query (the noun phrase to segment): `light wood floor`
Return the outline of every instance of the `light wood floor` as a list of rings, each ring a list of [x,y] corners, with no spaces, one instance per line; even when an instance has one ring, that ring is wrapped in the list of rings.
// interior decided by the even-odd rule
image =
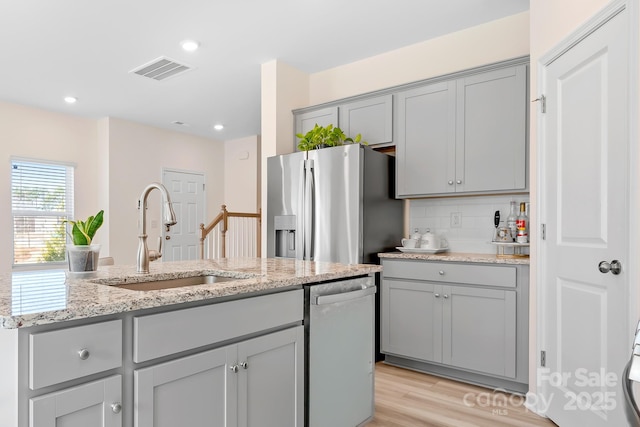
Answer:
[[[498,392],[498,399],[492,390],[387,365],[379,362],[376,366],[375,377],[375,418],[366,426],[405,427],[421,426],[438,427],[475,427],[536,426],[557,427],[554,423],[527,410],[523,404],[525,397]],[[504,402],[507,406],[499,406]]]

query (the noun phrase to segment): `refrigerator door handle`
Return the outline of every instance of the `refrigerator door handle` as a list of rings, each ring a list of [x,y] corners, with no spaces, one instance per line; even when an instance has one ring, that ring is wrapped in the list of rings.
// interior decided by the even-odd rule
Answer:
[[[305,245],[305,229],[304,227],[305,223],[304,219],[305,215],[305,186],[306,180],[305,176],[306,172],[306,159],[303,159],[300,163],[300,180],[298,183],[298,201],[296,221],[296,235],[295,239],[296,241],[295,258],[301,260],[305,259],[304,249]]]
[[[314,260],[313,246],[314,248],[314,216],[315,200],[314,165],[313,159],[308,159],[306,162],[305,185],[305,196],[304,219],[304,260]]]

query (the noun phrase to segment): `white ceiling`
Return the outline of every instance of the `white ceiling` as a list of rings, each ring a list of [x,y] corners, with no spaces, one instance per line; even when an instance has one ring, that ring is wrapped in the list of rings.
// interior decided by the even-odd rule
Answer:
[[[220,140],[228,140],[260,133],[260,64],[277,59],[309,73],[317,72],[465,28],[528,10],[530,0],[104,0],[5,0],[0,8],[0,100],[93,118],[116,117]],[[185,74],[159,82],[134,75],[130,71],[163,55],[195,68]],[[179,42],[188,38],[198,40],[202,47],[194,53],[183,52]],[[62,102],[65,95],[77,96],[78,102],[72,106]],[[215,123],[224,123],[225,129],[218,133],[212,128]],[[174,121],[185,122],[188,126],[175,126]]]

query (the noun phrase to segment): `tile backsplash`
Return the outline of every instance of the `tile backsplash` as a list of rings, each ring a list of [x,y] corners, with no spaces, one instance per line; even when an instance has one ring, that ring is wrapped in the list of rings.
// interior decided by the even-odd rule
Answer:
[[[501,225],[506,225],[506,219],[510,212],[510,200],[518,201],[518,210],[520,201],[529,203],[529,195],[503,195],[497,196],[458,197],[431,199],[414,199],[409,202],[409,228],[410,234],[417,228],[420,233],[424,233],[428,229],[446,237],[449,243],[450,250],[454,252],[496,253],[496,246],[490,243],[495,230],[494,223],[494,214],[496,210],[500,210],[501,220]]]

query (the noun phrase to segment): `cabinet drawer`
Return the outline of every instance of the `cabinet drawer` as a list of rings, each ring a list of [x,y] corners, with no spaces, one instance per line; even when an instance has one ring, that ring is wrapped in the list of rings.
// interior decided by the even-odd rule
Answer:
[[[116,320],[58,330],[29,334],[29,385],[32,390],[115,368],[122,366],[122,320]]]
[[[498,287],[515,288],[517,272],[515,266],[498,266],[465,264],[446,262],[417,261],[413,260],[383,260],[383,276],[387,277],[451,283],[459,283]]]
[[[137,363],[203,346],[212,344],[303,320],[303,290],[291,291],[179,310],[163,313],[134,317],[134,349],[133,360]]]

